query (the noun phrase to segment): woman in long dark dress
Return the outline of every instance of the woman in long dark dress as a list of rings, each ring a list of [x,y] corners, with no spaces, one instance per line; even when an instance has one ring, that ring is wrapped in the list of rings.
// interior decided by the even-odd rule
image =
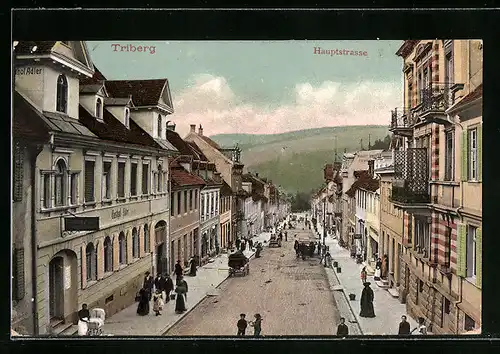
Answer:
[[[181,277],[177,283],[177,286],[175,290],[176,294],[175,313],[180,314],[186,311],[187,311],[186,304],[188,288],[187,282]]]
[[[189,275],[192,276],[196,276],[197,270],[196,258],[192,257],[189,263],[190,271]]]
[[[137,313],[138,315],[143,316],[148,315],[150,310],[149,300],[149,296],[148,292],[144,289],[139,290],[140,299],[138,304]]]
[[[370,284],[371,283],[368,282],[364,283],[364,289],[363,289],[360,301],[361,310],[360,313],[360,317],[371,318],[376,317],[374,311],[373,301],[374,299],[374,293],[372,289],[370,288]]]

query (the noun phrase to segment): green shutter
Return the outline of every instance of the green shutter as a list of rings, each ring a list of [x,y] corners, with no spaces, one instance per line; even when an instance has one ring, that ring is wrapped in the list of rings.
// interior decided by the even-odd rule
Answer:
[[[466,233],[466,226],[463,224],[458,224],[457,227],[457,275],[462,277],[466,277],[467,254]]]
[[[461,147],[461,181],[467,181],[468,179],[468,140],[467,131],[463,131],[465,132],[462,132]]]
[[[476,284],[480,289],[482,285],[482,231],[479,227],[476,231]]]
[[[477,129],[477,150],[478,168],[478,181],[482,181],[482,123]]]

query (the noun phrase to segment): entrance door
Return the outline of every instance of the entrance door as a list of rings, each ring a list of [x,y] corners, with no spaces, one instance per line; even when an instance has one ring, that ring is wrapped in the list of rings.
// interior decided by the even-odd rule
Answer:
[[[156,271],[157,275],[159,273],[163,274],[166,270],[165,268],[164,243],[161,243],[156,246]]]
[[[64,319],[64,292],[63,257],[55,257],[49,264],[49,298],[50,316],[51,320],[54,319]]]

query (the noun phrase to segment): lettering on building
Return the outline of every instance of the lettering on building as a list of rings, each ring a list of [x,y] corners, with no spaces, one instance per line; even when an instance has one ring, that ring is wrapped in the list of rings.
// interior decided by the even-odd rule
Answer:
[[[127,216],[129,213],[129,209],[127,208],[122,208],[120,209],[115,209],[111,211],[111,219],[115,219]]]
[[[21,68],[17,68],[16,71],[16,75],[22,76],[24,75],[28,76],[29,75],[39,75],[42,73],[42,69],[41,68],[31,67],[23,67]]]

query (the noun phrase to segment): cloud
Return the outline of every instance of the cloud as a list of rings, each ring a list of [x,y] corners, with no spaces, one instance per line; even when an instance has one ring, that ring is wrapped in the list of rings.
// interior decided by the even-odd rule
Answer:
[[[194,76],[189,87],[174,97],[175,114],[171,117],[177,124],[179,132],[182,136],[188,132],[190,124],[202,124],[206,135],[213,135],[223,133],[240,133],[269,134],[297,130],[330,126],[377,124],[389,125],[390,110],[400,105],[401,89],[397,83],[375,82],[369,81],[345,84],[328,80],[316,87],[309,83],[298,83],[293,89],[292,94],[294,98],[293,102],[272,109],[249,103],[236,95],[225,78],[205,74]]]

